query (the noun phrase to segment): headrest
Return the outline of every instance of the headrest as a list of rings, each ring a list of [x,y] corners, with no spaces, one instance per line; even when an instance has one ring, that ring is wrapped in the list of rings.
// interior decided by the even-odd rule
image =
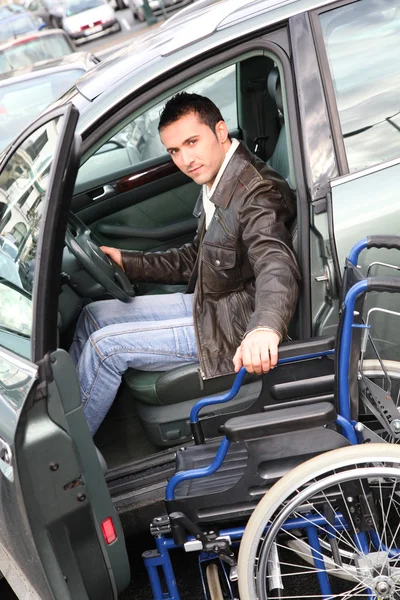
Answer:
[[[270,96],[276,103],[278,109],[283,115],[283,109],[282,94],[280,80],[280,76],[278,68],[274,67],[269,73],[267,82],[268,92]]]

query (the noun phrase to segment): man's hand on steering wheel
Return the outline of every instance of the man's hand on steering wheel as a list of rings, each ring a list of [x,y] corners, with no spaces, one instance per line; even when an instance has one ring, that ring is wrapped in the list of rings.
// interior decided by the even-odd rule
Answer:
[[[135,289],[125,272],[122,265],[122,256],[120,250],[114,248],[100,247],[100,243],[91,231],[76,215],[71,212],[69,216],[66,232],[65,242],[67,247],[71,253],[81,264],[94,281],[101,285],[111,296],[123,302],[131,302],[135,294]]]
[[[119,249],[105,246],[100,246],[100,248],[104,254],[108,255],[110,258],[124,270],[121,251]]]

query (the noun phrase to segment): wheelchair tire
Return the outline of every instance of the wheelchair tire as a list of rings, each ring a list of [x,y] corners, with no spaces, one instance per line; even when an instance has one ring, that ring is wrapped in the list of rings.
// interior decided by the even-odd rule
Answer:
[[[363,364],[363,372],[366,377],[384,389],[388,389],[388,382],[384,383],[386,374],[390,378],[391,384],[391,396],[396,405],[400,404],[400,361],[382,360],[385,370],[385,374],[379,360],[375,359],[366,359]],[[378,419],[372,415],[368,408],[364,407],[361,400],[360,407],[359,421],[364,422],[369,427],[385,441],[389,443],[399,443],[399,440],[386,431],[382,423],[379,423]]]
[[[285,554],[284,561],[279,562],[278,575],[267,575],[269,555],[273,546],[278,547],[281,554],[292,551],[284,543],[284,536],[288,536],[289,532],[283,532],[281,527],[293,514],[295,519],[301,514],[302,520],[310,518],[312,508],[321,515],[311,502],[315,494],[317,507],[330,497],[333,489],[343,503],[352,502],[353,498],[344,496],[341,486],[347,486],[349,481],[360,484],[367,480],[368,485],[383,480],[385,484],[396,486],[396,500],[388,507],[396,512],[395,517],[399,521],[397,494],[400,489],[400,446],[383,443],[381,444],[367,444],[343,448],[322,454],[298,466],[277,482],[266,494],[257,506],[249,520],[240,545],[238,561],[238,575],[239,591],[241,600],[262,600],[271,597],[267,591],[266,577],[281,588],[291,580],[296,589],[294,595],[290,589],[274,589],[272,598],[310,598],[323,592],[307,589],[312,575],[317,576],[322,569],[315,566],[311,569],[306,560],[297,563],[294,557],[298,558],[298,549],[290,555],[289,563]],[[364,589],[371,585],[360,580],[360,574],[356,572],[354,561],[344,565],[340,556],[341,565],[336,564],[336,568],[347,571],[350,576],[346,582],[335,574],[328,563],[329,581],[336,580],[341,585],[354,585],[353,575],[357,573],[358,586]],[[366,556],[355,546],[352,538],[347,530],[338,526],[338,535],[350,548],[352,558],[358,553],[361,557]],[[388,565],[392,578],[390,584],[398,590],[400,582],[399,552],[395,558],[395,565]],[[393,547],[397,549],[400,545],[400,529],[396,526],[395,531],[396,539],[392,539],[391,546],[388,541],[392,532],[385,532],[386,547]],[[304,570],[304,572],[285,573],[281,576],[281,564],[284,569],[288,565]],[[389,527],[389,515],[384,514],[378,522],[382,522]],[[343,598],[343,589],[337,594],[328,595],[330,599]],[[298,528],[291,535],[291,539],[301,539]],[[350,591],[348,598],[358,594],[362,590]],[[301,507],[307,506],[306,518],[303,512],[297,510]],[[377,537],[380,548],[385,546],[379,537],[380,529]],[[305,575],[306,585],[302,585],[300,575]],[[368,552],[369,560],[372,552],[370,544]],[[384,512],[383,501],[380,510]],[[273,563],[271,572],[277,566]],[[360,488],[365,489],[364,483]]]
[[[218,567],[215,563],[211,563],[213,564],[208,565],[206,569],[206,576],[208,588],[209,596],[209,600],[224,600],[224,597],[221,586]]]

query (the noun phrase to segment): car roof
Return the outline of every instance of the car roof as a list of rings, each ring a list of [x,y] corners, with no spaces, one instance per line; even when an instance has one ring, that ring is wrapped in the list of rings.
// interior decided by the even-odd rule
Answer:
[[[33,64],[32,66],[7,72],[1,75],[0,86],[8,84],[10,80],[15,81],[25,80],[36,77],[39,74],[51,74],[76,68],[82,69],[86,71],[96,64],[97,62],[91,53],[83,52],[77,52],[58,58],[48,60]]]
[[[124,86],[129,82],[130,92],[149,82],[159,75],[193,57],[222,43],[284,20],[295,14],[330,3],[332,0],[221,0],[213,4],[201,7],[194,12],[183,13],[181,18],[171,19],[171,25],[166,24],[142,35],[138,35],[133,42],[100,63],[95,69],[79,78],[76,84],[77,89],[87,100],[91,101],[108,90],[110,101],[114,92],[114,102],[117,92],[121,100]],[[208,38],[207,44],[203,41]]]
[[[48,29],[50,30],[34,31],[30,32],[20,35],[14,37],[10,39],[5,42],[0,44],[0,51],[17,44],[18,43],[23,43],[30,40],[34,38],[44,38],[56,35],[64,37],[73,49],[73,45],[71,44],[69,36],[61,29]]]

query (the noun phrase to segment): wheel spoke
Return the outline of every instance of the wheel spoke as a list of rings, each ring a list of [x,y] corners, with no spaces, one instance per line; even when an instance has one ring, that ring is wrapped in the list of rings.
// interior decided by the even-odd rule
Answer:
[[[396,598],[400,591],[400,557],[397,553],[400,543],[400,449],[397,445],[371,444],[345,448],[324,454],[301,465],[271,488],[254,512],[249,524],[260,507],[260,514],[257,518],[262,536],[258,537],[245,558],[251,569],[249,583],[254,582],[255,588],[250,597],[257,597],[261,600],[296,599],[350,600],[354,598],[377,598],[382,576],[387,579],[391,596]],[[269,562],[269,554],[273,543],[279,555]],[[239,555],[239,573],[241,568],[241,547]],[[243,585],[239,576],[239,589]],[[311,526],[314,534],[308,535]],[[273,589],[274,585],[283,589]],[[348,499],[354,496],[354,502]]]

